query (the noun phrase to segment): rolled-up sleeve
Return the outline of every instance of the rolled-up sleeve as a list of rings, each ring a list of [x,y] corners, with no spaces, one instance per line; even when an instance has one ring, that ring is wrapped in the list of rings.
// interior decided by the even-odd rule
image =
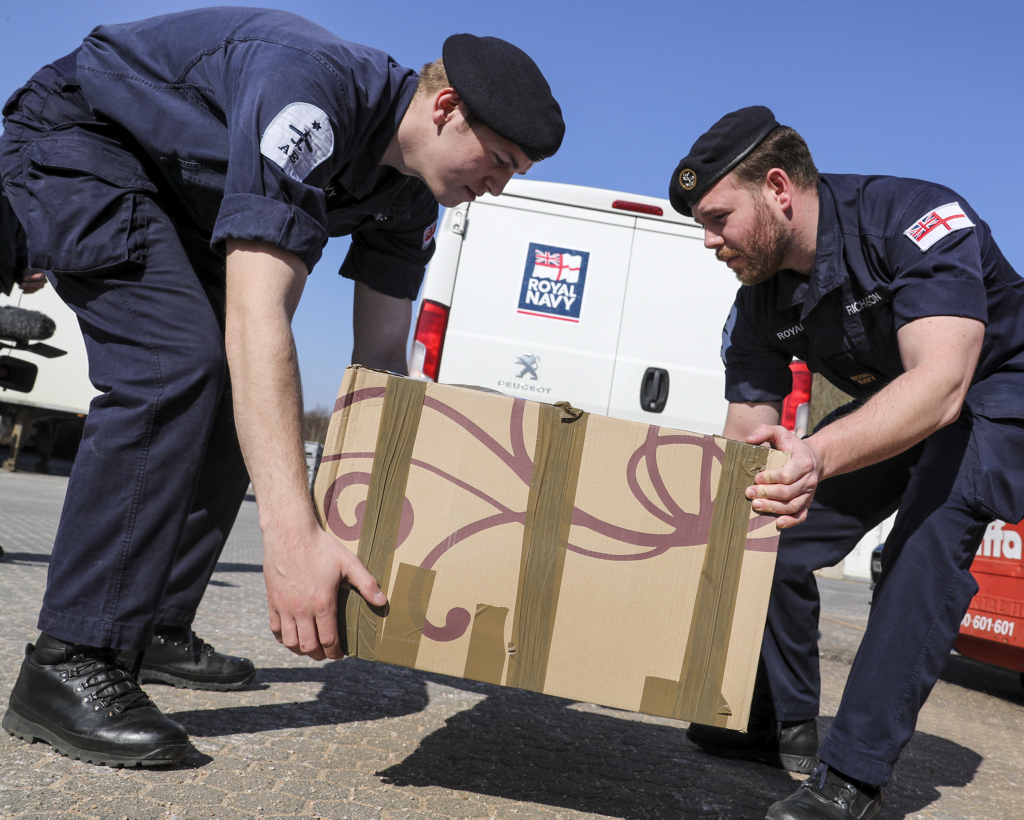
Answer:
[[[261,81],[238,84],[237,96],[227,101],[229,154],[223,199],[212,234],[212,243],[217,247],[230,238],[267,242],[298,256],[311,271],[319,259],[329,237],[324,188],[345,158],[353,114],[345,109],[344,90],[336,77],[311,55],[264,43],[235,44],[230,59],[244,64],[246,76],[265,78]],[[287,75],[287,84],[273,80]]]
[[[291,204],[255,194],[234,194],[224,197],[211,242],[216,246],[230,238],[268,243],[297,255],[311,272],[320,259],[328,237],[325,226],[306,210]]]

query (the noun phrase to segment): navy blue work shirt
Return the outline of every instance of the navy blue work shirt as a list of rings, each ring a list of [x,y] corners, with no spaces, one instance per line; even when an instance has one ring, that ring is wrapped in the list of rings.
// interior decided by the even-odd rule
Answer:
[[[794,356],[854,398],[866,399],[903,373],[896,331],[911,321],[930,316],[955,316],[976,319],[986,325],[983,345],[967,402],[975,412],[994,418],[1024,418],[1024,281],[1003,257],[988,228],[964,199],[946,187],[918,180],[889,177],[823,174],[818,187],[819,217],[815,265],[809,278],[785,269],[761,284],[740,288],[723,332],[722,356],[726,369],[726,399],[731,402],[773,402],[783,400],[792,388],[790,362]]]
[[[390,295],[414,299],[434,248],[432,238],[438,210],[436,201],[423,182],[379,165],[416,91],[418,76],[413,70],[399,66],[386,53],[348,42],[303,18],[281,11],[222,7],[176,13],[127,24],[98,27],[87,37],[77,56],[77,78],[96,116],[122,125],[156,164],[199,229],[209,232],[213,247],[222,251],[227,238],[266,242],[297,255],[311,272],[330,236],[353,234],[353,243],[340,273]]]

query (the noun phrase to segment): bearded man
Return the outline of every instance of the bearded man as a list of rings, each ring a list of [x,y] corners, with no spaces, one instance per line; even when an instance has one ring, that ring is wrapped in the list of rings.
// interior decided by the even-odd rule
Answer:
[[[692,724],[687,737],[712,754],[760,761],[811,775],[795,794],[769,808],[768,818],[873,818],[881,815],[882,789],[915,728],[917,716],[945,664],[976,585],[969,568],[987,525],[995,518],[1018,522],[1024,514],[1024,282],[1000,253],[988,227],[960,195],[938,184],[894,177],[819,174],[804,140],[760,105],[728,114],[701,136],[673,174],[669,194],[674,208],[703,225],[706,243],[743,283],[724,328],[722,353],[726,371],[727,437],[775,447],[793,455],[783,468],[762,473],[746,494],[759,512],[778,514],[782,532],[748,735]],[[817,644],[819,601],[813,570],[839,563],[865,533],[899,509],[885,548],[867,627],[836,716],[819,749],[816,726],[820,689]],[[802,441],[778,425],[783,398],[791,391],[790,361],[795,357],[854,397]]]

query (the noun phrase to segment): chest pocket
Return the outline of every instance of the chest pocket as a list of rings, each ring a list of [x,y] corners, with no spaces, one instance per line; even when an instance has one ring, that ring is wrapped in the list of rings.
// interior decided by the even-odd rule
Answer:
[[[829,380],[845,391],[861,399],[870,397],[903,372],[894,326],[890,294],[887,289],[881,288],[866,294],[855,295],[848,280],[842,291],[834,291],[806,321],[814,328],[816,361]]]
[[[825,370],[838,377],[844,384],[838,385],[846,392],[858,398],[867,398],[882,389],[890,380],[883,374],[861,363],[849,353],[842,353],[822,360]]]

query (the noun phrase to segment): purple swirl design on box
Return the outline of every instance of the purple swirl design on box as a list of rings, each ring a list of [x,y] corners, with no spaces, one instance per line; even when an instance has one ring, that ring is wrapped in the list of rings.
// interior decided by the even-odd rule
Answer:
[[[644,532],[618,526],[574,506],[572,524],[638,549],[626,554],[589,550],[569,543],[566,549],[589,558],[611,561],[637,561],[655,558],[672,549],[706,545],[713,512],[711,475],[714,462],[723,463],[724,453],[712,437],[681,433],[659,436],[661,428],[651,426],[643,443],[633,452],[626,466],[626,482],[632,496],[651,516],[668,526],[668,532]],[[514,398],[510,421],[510,451],[468,417],[433,397],[425,396],[423,408],[445,416],[468,433],[528,487],[534,467],[525,443],[523,424],[526,400]],[[419,566],[431,570],[445,554],[473,536],[499,526],[525,523],[525,511],[516,511],[481,490],[429,463],[413,458],[411,466],[435,474],[452,485],[479,498],[495,509],[493,514],[455,529],[430,551]],[[697,513],[685,512],[670,494],[658,467],[657,456],[661,446],[693,445],[701,449],[700,497]],[[347,487],[370,484],[371,473],[357,470],[340,476],[329,486],[324,499],[327,526],[337,537],[349,541],[359,540],[366,501],[356,504],[353,522],[343,521],[336,501]],[[438,626],[427,620],[422,634],[433,641],[453,641],[465,635],[473,616],[460,606],[448,611],[444,625]],[[334,412],[366,400],[384,397],[384,387],[363,388],[338,398]],[[411,502],[405,498],[396,549],[400,548],[412,531],[415,516]],[[768,536],[748,538],[746,550],[772,552],[776,551],[776,534],[771,530]],[[375,457],[373,451],[327,455],[322,461]],[[761,529],[773,520],[771,516],[757,515],[749,521],[748,534]],[[639,480],[642,467],[658,502],[648,496]]]

